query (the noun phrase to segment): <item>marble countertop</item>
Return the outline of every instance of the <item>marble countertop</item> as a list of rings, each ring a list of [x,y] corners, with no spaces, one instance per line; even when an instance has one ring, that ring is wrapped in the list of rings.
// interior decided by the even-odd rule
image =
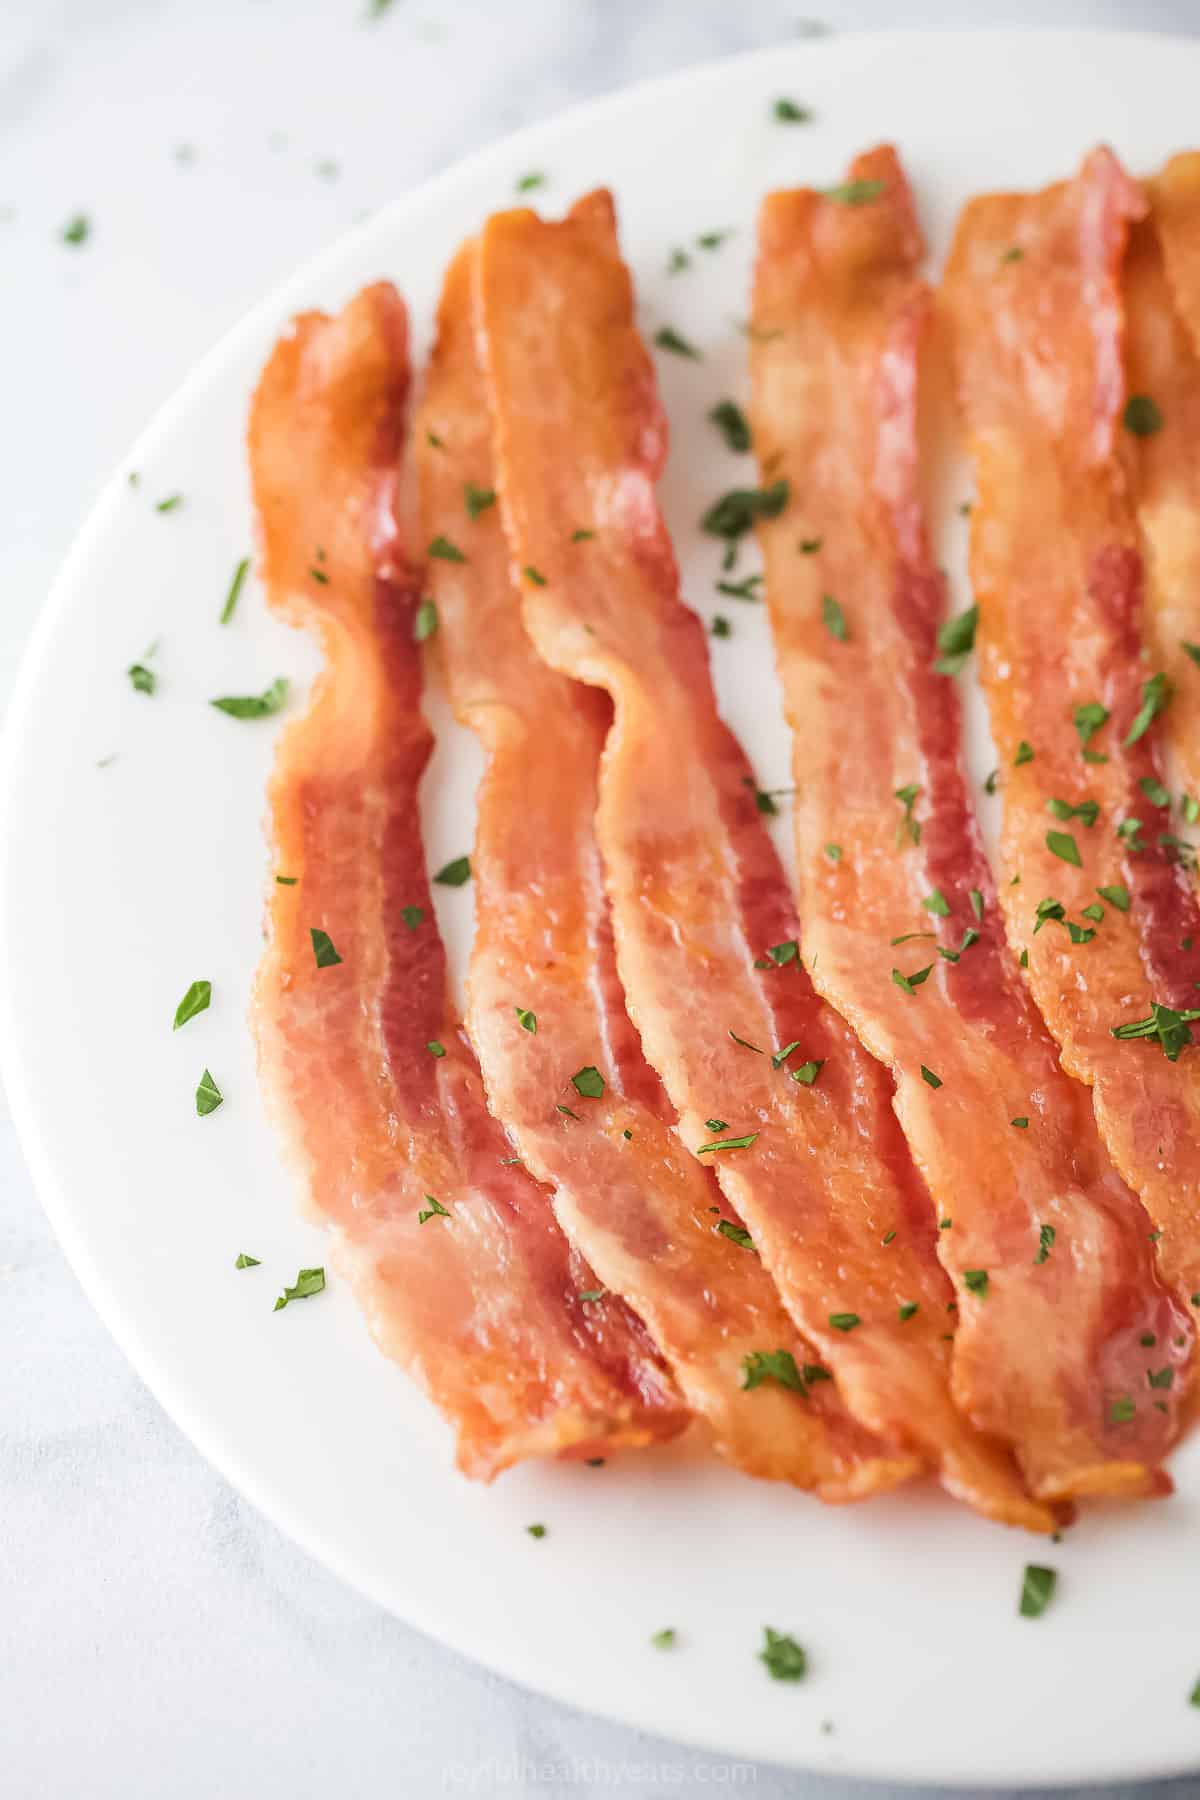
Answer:
[[[797,0],[390,0],[310,0],[5,0],[0,12],[0,257],[5,302],[0,367],[6,429],[0,436],[0,703],[54,571],[102,478],[195,361],[258,296],[359,217],[473,148],[594,93],[713,57],[790,38],[811,17],[825,27],[1048,22],[1035,0],[962,7],[951,0]],[[588,1718],[520,1691],[435,1645],[359,1598],[281,1537],[209,1468],[152,1399],[101,1326],[57,1249],[0,1106],[0,1791],[14,1800],[129,1800],[318,1795],[422,1800],[441,1792],[700,1796],[736,1784],[731,1765]],[[1053,24],[1195,30],[1189,0],[1058,0]],[[878,1790],[743,1765],[736,1786],[765,1800],[850,1800]],[[1200,1778],[1120,1793],[1174,1800],[1200,1793]],[[65,244],[63,229],[79,213],[91,224],[86,244]]]

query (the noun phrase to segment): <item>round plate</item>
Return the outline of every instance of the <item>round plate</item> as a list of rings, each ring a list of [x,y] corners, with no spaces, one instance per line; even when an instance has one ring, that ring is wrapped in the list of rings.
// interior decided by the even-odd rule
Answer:
[[[1187,1702],[1200,1662],[1193,1575],[1200,1508],[1200,1442],[1175,1457],[1176,1496],[1131,1510],[1091,1508],[1060,1546],[1035,1545],[977,1520],[927,1488],[841,1511],[730,1473],[692,1447],[583,1467],[523,1467],[487,1491],[453,1474],[449,1434],[403,1375],[378,1355],[344,1292],[273,1313],[281,1285],[323,1255],[260,1110],[246,1015],[268,869],[261,824],[274,725],[234,721],[206,704],[214,694],[257,692],[283,672],[301,688],[315,666],[310,645],[268,617],[252,583],[227,628],[217,622],[230,574],[251,539],[242,438],[248,395],[273,339],[294,309],[340,305],[362,282],[389,275],[408,296],[422,352],[441,273],[455,246],[533,170],[546,173],[537,201],[556,210],[593,184],[613,186],[647,330],[669,322],[703,351],[703,361],[658,356],[676,446],[662,491],[694,603],[733,616],[734,637],[713,647],[722,701],[767,786],[786,785],[788,758],[762,610],[714,595],[718,548],[695,525],[706,503],[745,472],[704,419],[716,399],[745,389],[744,317],[756,203],[770,186],[836,182],[852,152],[886,137],[901,146],[936,253],[969,192],[1057,179],[1099,138],[1140,171],[1196,138],[1200,46],[1158,37],[991,33],[820,39],[706,68],[594,104],[480,154],[373,219],[273,296],[203,363],[114,477],[70,557],[36,634],[13,709],[4,778],[5,1077],[33,1174],[70,1258],[106,1320],[150,1386],[207,1455],[284,1530],[382,1605],[528,1686],[645,1728],[746,1757],[890,1778],[1015,1784],[1165,1774],[1200,1765],[1200,1716]],[[425,789],[431,867],[470,847],[478,752],[430,695],[440,746]],[[765,1623],[798,1636],[812,1657],[804,1685],[772,1683],[756,1658]],[[1031,1557],[1060,1569],[1058,1600],[1039,1622],[1017,1617],[1022,1564]],[[438,890],[438,912],[460,974],[471,930],[472,890]],[[212,1009],[173,1035],[174,1005],[195,977],[213,980]],[[207,1065],[227,1098],[218,1114],[198,1121],[192,1092]],[[784,95],[814,109],[811,123],[776,123],[771,108]],[[142,659],[159,673],[154,697],[135,692],[123,671]],[[961,570],[961,527],[947,503],[946,560]],[[991,759],[975,705],[971,762],[981,776]],[[652,1632],[677,1628],[674,1652],[652,1649]],[[701,247],[700,234],[729,229],[719,249]],[[262,1267],[234,1271],[243,1250]],[[677,246],[691,265],[668,273]]]

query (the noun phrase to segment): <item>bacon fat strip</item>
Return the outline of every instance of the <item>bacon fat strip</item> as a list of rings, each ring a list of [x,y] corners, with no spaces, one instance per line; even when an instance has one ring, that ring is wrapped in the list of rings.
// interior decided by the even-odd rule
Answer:
[[[1173,1309],[1155,1274],[1147,1215],[1107,1161],[1085,1091],[1068,1077],[1009,951],[960,756],[961,714],[954,676],[934,669],[945,591],[928,546],[918,486],[917,373],[932,297],[918,270],[924,249],[910,191],[894,150],[887,145],[857,158],[832,197],[807,189],[771,194],[761,210],[751,349],[754,442],[761,465],[791,483],[791,507],[759,528],[766,560],[767,594],[794,749],[795,817],[807,961],[817,985],[896,1075],[896,1108],[944,1225],[937,1242],[959,1304],[953,1367],[955,1399],[970,1418],[1011,1445],[1035,1494],[1054,1499],[1152,1488],[1172,1422],[1145,1402],[1147,1373],[1177,1353],[1140,1347],[1143,1332],[1170,1342]],[[1113,1421],[1131,1395],[1143,1402],[1132,1422]]]
[[[1152,669],[1165,671],[1173,695],[1162,717],[1162,729],[1183,794],[1176,794],[1164,828],[1187,839],[1197,818],[1195,805],[1185,807],[1184,794],[1200,802],[1200,511],[1200,195],[1200,153],[1188,152],[1173,158],[1145,188],[1152,214],[1133,228],[1123,270],[1123,295],[1127,320],[1126,369],[1137,429],[1122,434],[1135,498],[1145,566],[1144,633]]]
[[[1152,717],[1156,670],[1142,655],[1142,564],[1118,440],[1124,403],[1120,266],[1129,225],[1144,213],[1144,201],[1107,149],[1089,154],[1076,178],[1034,194],[991,195],[970,202],[960,220],[942,291],[954,343],[957,384],[977,486],[971,529],[971,574],[981,612],[980,669],[1004,782],[1001,894],[1011,943],[1028,957],[1029,983],[1071,1074],[1090,1085],[1101,1135],[1122,1177],[1141,1195],[1156,1233],[1159,1267],[1180,1298],[1181,1314],[1154,1346],[1162,1383],[1187,1365],[1193,1329],[1182,1314],[1200,1279],[1200,1057],[1152,1006],[1191,1009],[1200,975],[1200,916],[1185,872],[1157,840],[1169,822],[1151,796],[1162,778],[1159,719]],[[1120,1041],[1113,1031],[1156,1019],[1169,1036]],[[1172,1404],[1171,1392],[1142,1390],[1135,1398],[1139,1416]],[[1064,821],[1064,805],[1088,810]]]
[[[524,1456],[646,1443],[679,1430],[687,1416],[642,1326],[619,1301],[582,1299],[601,1284],[560,1233],[545,1193],[520,1166],[503,1166],[512,1148],[486,1108],[478,1072],[453,1009],[422,857],[416,789],[432,743],[420,707],[421,666],[412,631],[420,590],[399,544],[391,505],[409,374],[405,311],[392,286],[368,287],[336,318],[304,314],[274,348],[255,395],[248,433],[268,601],[285,618],[318,631],[327,660],[307,714],[283,734],[269,793],[275,870],[295,885],[271,884],[268,945],[258,974],[254,1010],[262,1076],[278,1122],[305,1180],[309,1213],[332,1229],[336,1257],[383,1351],[414,1373],[457,1431],[459,1467],[485,1479]],[[311,928],[327,932],[341,961],[318,966]],[[433,1201],[447,1210],[418,1223]]]
[[[879,1490],[915,1472],[915,1459],[889,1452],[848,1415],[814,1350],[800,1339],[755,1251],[717,1230],[738,1231],[713,1177],[684,1149],[672,1127],[673,1111],[628,1019],[618,978],[594,822],[598,768],[612,710],[605,695],[553,672],[537,655],[524,629],[497,508],[486,389],[474,337],[472,282],[475,247],[470,243],[451,265],[442,296],[437,340],[415,433],[423,539],[452,544],[465,559],[430,558],[429,579],[440,617],[437,642],[456,714],[481,738],[487,754],[472,862],[477,910],[467,1020],[491,1101],[533,1174],[552,1185],[556,1217],[609,1290],[624,1297],[651,1329],[692,1409],[708,1422],[716,1449],[748,1473],[788,1480],[836,1501]],[[782,1351],[789,1387],[770,1377],[749,1389],[742,1384]],[[578,1092],[570,1077],[596,1069],[604,1085],[600,1095]]]
[[[891,1112],[889,1080],[837,1015],[817,999],[795,954],[796,922],[783,871],[757,812],[747,761],[716,711],[701,623],[679,600],[676,564],[653,492],[666,440],[651,367],[634,325],[631,281],[618,253],[611,201],[603,192],[584,199],[560,225],[523,210],[492,218],[481,242],[478,297],[496,431],[501,501],[528,629],[551,666],[610,692],[616,715],[602,765],[597,829],[613,911],[619,966],[631,1014],[679,1116],[684,1141],[715,1161],[722,1187],[747,1224],[793,1318],[832,1369],[848,1408],[869,1428],[925,1457],[952,1491],[994,1516],[1044,1528],[1049,1516],[1025,1497],[1008,1456],[975,1434],[953,1408],[949,1390],[949,1286],[936,1260],[929,1202]],[[748,1137],[750,1144],[702,1152],[700,1146]]]

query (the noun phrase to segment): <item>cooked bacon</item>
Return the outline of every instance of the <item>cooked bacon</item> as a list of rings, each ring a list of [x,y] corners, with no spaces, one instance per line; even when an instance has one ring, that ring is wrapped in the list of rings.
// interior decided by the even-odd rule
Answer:
[[[1084,1092],[1066,1076],[1009,951],[960,756],[961,715],[955,679],[934,669],[946,591],[928,548],[919,492],[917,425],[918,360],[930,313],[930,291],[917,272],[924,250],[909,187],[894,151],[885,145],[854,160],[847,180],[877,186],[876,197],[853,207],[809,189],[771,194],[761,212],[752,340],[753,434],[759,460],[793,488],[790,509],[761,525],[769,604],[794,747],[797,855],[803,898],[805,956],[817,985],[896,1075],[896,1107],[942,1220],[937,1243],[959,1305],[953,1364],[954,1396],[967,1415],[1012,1446],[1034,1493],[1049,1499],[1152,1487],[1171,1422],[1143,1401],[1133,1422],[1114,1423],[1113,1404],[1146,1393],[1146,1372],[1177,1354],[1140,1348],[1142,1331],[1169,1341],[1172,1310],[1154,1275],[1148,1218],[1107,1161]],[[845,638],[830,631],[822,613],[827,594],[841,605]],[[906,989],[892,977],[929,971]]]
[[[259,970],[254,1008],[263,1080],[306,1185],[309,1212],[332,1229],[336,1257],[382,1349],[414,1373],[457,1431],[460,1468],[486,1479],[523,1456],[647,1443],[680,1429],[687,1415],[643,1328],[619,1299],[584,1300],[600,1283],[558,1230],[545,1191],[516,1165],[503,1131],[487,1111],[476,1066],[452,1007],[420,846],[417,788],[432,742],[420,708],[421,667],[412,629],[421,588],[398,543],[391,500],[409,375],[405,311],[393,288],[384,283],[364,290],[337,319],[307,313],[276,346],[254,396],[248,441],[269,603],[286,618],[318,630],[327,660],[309,711],[282,736],[270,793],[275,869],[296,885],[270,887],[268,947]],[[341,962],[318,968],[309,931],[327,931]],[[449,1213],[418,1223],[434,1199]]]
[[[701,624],[679,600],[675,560],[653,491],[666,443],[651,367],[634,327],[631,282],[618,254],[610,197],[592,194],[558,225],[523,210],[492,218],[482,238],[477,298],[496,427],[498,482],[513,561],[520,572],[525,620],[541,653],[556,669],[609,691],[617,709],[601,772],[597,828],[613,910],[618,962],[631,1014],[679,1116],[684,1141],[715,1161],[723,1190],[746,1222],[793,1318],[833,1371],[846,1404],[865,1426],[933,1463],[947,1486],[989,1514],[1045,1529],[1050,1515],[1025,1497],[1007,1455],[973,1433],[955,1412],[949,1395],[948,1282],[937,1264],[928,1196],[907,1154],[890,1108],[890,1082],[835,1013],[818,1000],[798,959],[786,950],[798,931],[784,876],[756,809],[753,778],[740,749],[717,715]],[[811,1086],[790,1077],[810,1060],[823,1063]],[[745,1136],[749,1145],[702,1151],[701,1146]]]
[[[524,629],[497,509],[483,501],[494,481],[487,398],[474,339],[471,285],[475,246],[467,245],[449,271],[416,441],[424,539],[444,537],[461,549],[466,561],[430,560],[429,577],[439,616],[438,642],[456,714],[480,737],[488,754],[472,861],[478,919],[469,975],[468,1023],[491,1101],[532,1173],[553,1186],[555,1210],[563,1228],[612,1292],[623,1296],[652,1330],[693,1410],[708,1422],[717,1449],[749,1473],[788,1480],[835,1500],[873,1492],[916,1472],[917,1459],[885,1448],[849,1416],[813,1349],[800,1339],[756,1253],[718,1231],[719,1222],[740,1230],[709,1172],[678,1142],[671,1107],[628,1019],[618,978],[594,824],[598,768],[612,710],[604,695],[553,672],[537,655]],[[791,1389],[774,1378],[746,1388],[760,1353],[787,1353],[781,1371],[804,1386]],[[587,1067],[598,1068],[605,1086],[600,1097],[577,1093],[570,1077]]]
[[[1165,671],[1173,696],[1162,720],[1162,731],[1185,793],[1200,798],[1200,672],[1187,647],[1200,657],[1200,468],[1195,451],[1200,438],[1200,153],[1176,156],[1146,188],[1153,214],[1133,228],[1122,274],[1127,324],[1126,360],[1129,391],[1156,406],[1142,434],[1123,433],[1145,560],[1144,633],[1152,669]],[[1151,808],[1153,827],[1186,837],[1189,819]],[[1191,969],[1180,969],[1177,1002],[1186,1008],[1196,996],[1187,979]]]
[[[1091,152],[1076,179],[1031,195],[992,195],[971,202],[961,218],[943,289],[978,494],[972,516],[972,576],[981,611],[981,672],[1004,779],[1001,894],[1013,946],[1027,954],[1031,990],[1060,1046],[1064,1068],[1090,1085],[1102,1137],[1122,1177],[1141,1195],[1157,1233],[1160,1269],[1183,1301],[1200,1286],[1200,1056],[1188,1049],[1173,1063],[1156,1039],[1117,1041],[1112,1030],[1151,1016],[1151,1004],[1188,1007],[1200,974],[1200,918],[1186,873],[1159,839],[1169,817],[1140,786],[1161,781],[1159,721],[1140,729],[1144,684],[1158,672],[1142,653],[1142,569],[1131,502],[1117,442],[1124,403],[1120,265],[1129,225],[1144,213],[1144,201],[1108,150]],[[1153,1346],[1159,1368],[1186,1368],[1193,1330],[1181,1309]],[[1150,1395],[1144,1385],[1135,1393],[1139,1418],[1165,1406],[1164,1425],[1173,1424],[1170,1392]],[[1096,822],[1052,817],[1050,801],[1096,806]],[[1037,909],[1055,900],[1065,916],[1040,922]]]

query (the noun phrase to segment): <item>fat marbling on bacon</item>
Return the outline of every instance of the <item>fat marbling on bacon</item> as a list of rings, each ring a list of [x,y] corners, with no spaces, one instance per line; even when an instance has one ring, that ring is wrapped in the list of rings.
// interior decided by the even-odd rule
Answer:
[[[944,1225],[937,1242],[958,1302],[953,1391],[964,1412],[1012,1446],[1034,1493],[1049,1499],[1161,1487],[1157,1466],[1175,1428],[1170,1392],[1156,1411],[1147,1372],[1184,1360],[1170,1342],[1182,1325],[1155,1275],[1147,1215],[1109,1164],[1084,1091],[1067,1076],[1008,947],[960,756],[961,715],[953,664],[936,667],[946,585],[932,560],[920,503],[917,413],[919,363],[932,297],[918,270],[924,251],[911,194],[895,152],[886,145],[856,158],[844,189],[776,192],[762,206],[752,331],[753,433],[758,457],[793,489],[789,511],[759,525],[766,561],[767,595],[794,749],[795,819],[807,959],[819,988],[895,1073],[897,1111]],[[838,600],[841,629],[829,629],[827,595]],[[843,846],[838,862],[824,852],[831,840]]]
[[[304,1182],[309,1213],[331,1229],[335,1255],[381,1348],[415,1375],[455,1429],[460,1467],[485,1479],[524,1456],[648,1443],[681,1429],[687,1414],[642,1326],[618,1298],[583,1299],[601,1284],[557,1228],[546,1192],[518,1165],[503,1130],[487,1111],[477,1068],[454,1012],[421,850],[418,785],[432,742],[420,708],[421,668],[413,627],[422,587],[398,540],[391,504],[409,379],[406,313],[393,287],[382,283],[366,289],[337,317],[303,314],[277,344],[255,392],[249,427],[250,461],[267,598],[280,615],[318,632],[326,660],[307,714],[284,731],[269,792],[275,869],[296,883],[270,887],[268,944],[258,975],[253,1011],[264,1087]],[[317,966],[311,929],[328,932],[340,961]]]
[[[1045,1530],[1052,1516],[1027,1497],[1007,1453],[976,1434],[952,1406],[949,1385],[950,1286],[937,1260],[929,1198],[894,1121],[889,1080],[834,1011],[819,1001],[793,949],[798,929],[782,869],[756,807],[753,778],[739,746],[717,715],[701,622],[679,600],[676,564],[653,489],[665,453],[665,426],[648,357],[634,327],[631,280],[619,256],[610,197],[598,192],[554,225],[525,210],[493,217],[482,236],[477,301],[496,431],[497,483],[529,632],[553,668],[611,693],[616,714],[601,766],[597,829],[612,904],[618,963],[631,1016],[679,1114],[684,1141],[715,1161],[721,1185],[747,1226],[795,1321],[833,1372],[846,1405],[866,1427],[924,1457],[953,1491],[991,1515]]]
[[[494,474],[487,395],[475,340],[472,283],[476,252],[472,242],[453,261],[442,293],[437,337],[415,433],[422,539],[452,543],[462,559],[432,558],[427,575],[440,617],[437,642],[455,712],[479,736],[487,753],[472,860],[476,908],[467,1019],[492,1104],[532,1173],[551,1185],[559,1223],[611,1292],[622,1295],[649,1326],[693,1411],[708,1423],[716,1449],[746,1472],[790,1481],[837,1501],[877,1491],[917,1472],[919,1459],[887,1448],[848,1415],[815,1351],[799,1337],[754,1249],[728,1232],[741,1232],[712,1175],[680,1143],[662,1085],[645,1060],[618,981],[594,821],[599,763],[612,711],[606,695],[554,672],[538,656],[525,630],[493,491]],[[581,538],[575,553],[587,557],[595,547]]]

